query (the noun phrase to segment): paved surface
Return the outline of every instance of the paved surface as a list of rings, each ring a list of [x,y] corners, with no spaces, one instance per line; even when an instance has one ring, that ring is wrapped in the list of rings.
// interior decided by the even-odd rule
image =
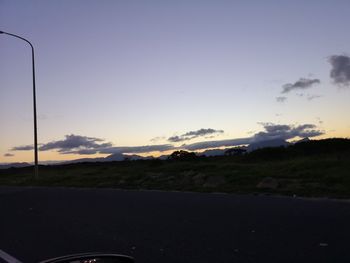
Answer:
[[[293,198],[164,192],[49,188],[8,188],[0,187],[0,248],[26,262],[33,262],[47,258],[73,253],[96,251],[115,252],[134,256],[138,262],[178,263],[183,262],[315,262],[350,262],[350,202],[318,200],[305,200]]]

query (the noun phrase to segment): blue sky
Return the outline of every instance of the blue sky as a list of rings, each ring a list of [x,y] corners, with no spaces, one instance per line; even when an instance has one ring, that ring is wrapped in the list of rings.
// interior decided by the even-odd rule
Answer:
[[[114,147],[157,145],[169,144],[168,138],[203,129],[211,129],[225,131],[191,138],[187,141],[172,143],[174,147],[204,141],[237,139],[250,137],[266,128],[262,123],[285,125],[292,127],[305,124],[315,124],[314,130],[322,131],[322,137],[350,137],[349,105],[350,91],[346,81],[336,85],[330,75],[333,65],[329,61],[331,56],[349,56],[350,37],[348,33],[350,1],[96,1],[34,1],[0,0],[0,30],[21,35],[32,41],[36,49],[37,86],[39,125],[39,142],[45,144],[55,141],[64,141],[67,135],[104,139]],[[9,151],[14,147],[32,144],[32,115],[30,51],[24,42],[0,34],[0,107],[1,135],[0,162],[32,161],[31,151]],[[59,153],[59,147],[39,153],[41,160],[54,160],[83,157],[75,153]],[[286,94],[281,93],[285,84],[296,84],[301,79],[320,80],[303,89],[297,86]],[[287,97],[284,102],[277,102],[275,97]],[[92,156],[104,156],[107,154],[97,153]]]

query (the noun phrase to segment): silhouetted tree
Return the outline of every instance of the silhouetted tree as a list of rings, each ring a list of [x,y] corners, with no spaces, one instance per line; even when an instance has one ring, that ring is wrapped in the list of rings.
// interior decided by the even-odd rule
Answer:
[[[194,152],[190,152],[182,150],[178,151],[174,151],[168,158],[170,160],[192,160],[198,157],[196,155]]]

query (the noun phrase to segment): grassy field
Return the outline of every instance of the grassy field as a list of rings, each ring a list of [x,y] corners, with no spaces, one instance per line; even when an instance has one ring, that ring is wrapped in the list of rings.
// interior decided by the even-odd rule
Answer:
[[[350,140],[336,141],[332,140],[309,142],[285,148],[270,148],[259,150],[240,156],[200,157],[188,160],[149,160],[114,162],[96,163],[85,163],[49,166],[40,166],[40,177],[35,181],[33,177],[33,167],[15,168],[0,170],[0,185],[30,186],[102,187],[108,188],[169,190],[209,192],[246,193],[263,193],[304,196],[343,198],[350,198]]]

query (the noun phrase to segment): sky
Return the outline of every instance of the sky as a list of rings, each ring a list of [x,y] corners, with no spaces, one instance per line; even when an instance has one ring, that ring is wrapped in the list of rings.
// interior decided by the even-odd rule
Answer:
[[[350,137],[350,44],[350,37],[348,33],[350,2],[337,0],[283,1],[252,1],[196,0],[162,1],[52,0],[0,0],[0,30],[25,37],[34,44],[36,62],[39,160],[66,160],[87,157],[102,157],[114,153],[160,155],[177,149],[194,150],[248,144],[255,141],[279,138],[290,140],[306,137],[317,139],[332,137]],[[25,42],[0,33],[0,162],[32,162],[33,127],[31,55],[29,46]]]

